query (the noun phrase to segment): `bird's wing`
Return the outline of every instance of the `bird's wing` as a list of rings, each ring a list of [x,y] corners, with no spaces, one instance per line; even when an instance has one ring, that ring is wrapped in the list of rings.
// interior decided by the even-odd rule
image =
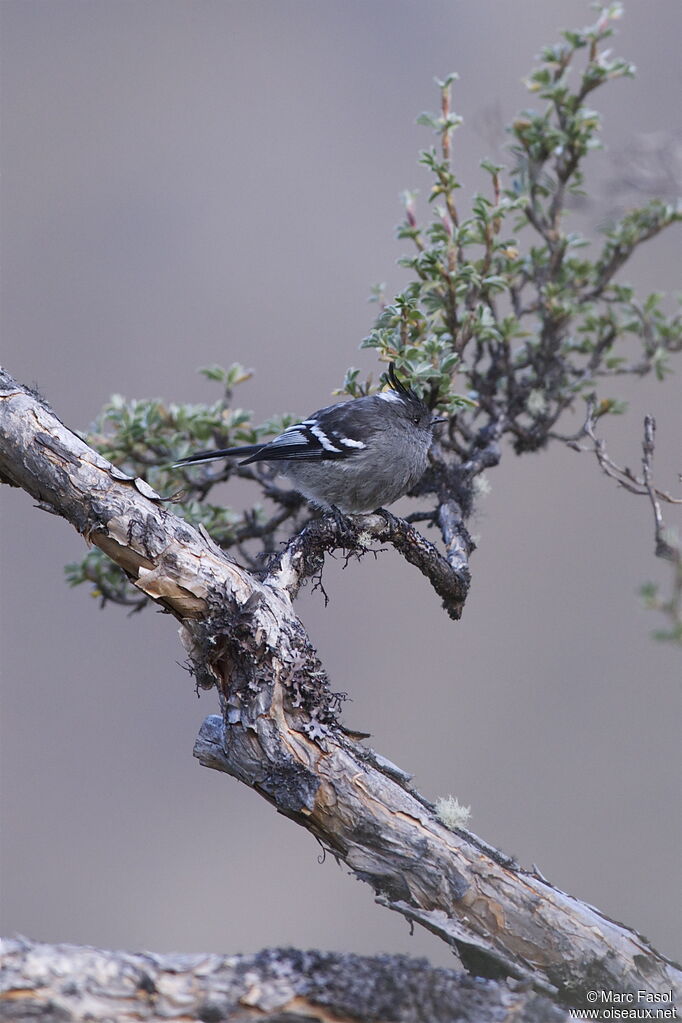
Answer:
[[[343,459],[351,457],[367,445],[358,438],[357,405],[356,401],[340,403],[320,410],[304,421],[293,425],[245,459],[242,464],[259,461],[291,460],[296,461],[319,461]],[[355,404],[354,415],[348,415],[347,405]]]

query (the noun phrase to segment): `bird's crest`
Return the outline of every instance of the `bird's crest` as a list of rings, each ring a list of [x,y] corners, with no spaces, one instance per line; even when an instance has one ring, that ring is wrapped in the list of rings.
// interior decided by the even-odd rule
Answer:
[[[395,372],[395,363],[391,361],[388,368],[388,372],[386,376],[387,381],[391,389],[406,400],[413,402],[421,402],[421,400],[414,390],[410,387],[405,385],[397,376]]]

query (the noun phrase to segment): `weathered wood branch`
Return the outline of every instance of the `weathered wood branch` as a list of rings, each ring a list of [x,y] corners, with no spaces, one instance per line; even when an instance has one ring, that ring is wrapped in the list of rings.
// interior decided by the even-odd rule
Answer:
[[[409,523],[387,512],[352,516],[356,531],[355,535],[340,538],[338,525],[330,517],[312,520],[298,534],[291,538],[284,551],[277,558],[266,581],[279,588],[285,588],[294,599],[303,581],[320,573],[324,562],[324,554],[342,547],[347,551],[361,556],[369,552],[365,544],[370,542],[389,543],[426,577],[441,598],[443,607],[451,618],[460,619],[471,579],[467,561],[459,548],[452,544],[452,552],[446,547],[446,558]]]
[[[337,703],[305,630],[293,611],[289,591],[275,576],[261,583],[225,556],[207,535],[175,517],[144,483],[127,477],[65,428],[40,399],[0,372],[0,480],[25,488],[43,507],[63,516],[126,571],[133,583],[181,621],[181,636],[200,685],[217,685],[223,715],[206,720],[195,751],[203,764],[232,774],[266,797],[279,811],[310,830],[328,850],[373,887],[379,901],[444,938],[476,972],[518,977],[568,1003],[582,1004],[587,989],[682,991],[682,973],[640,936],[518,866],[468,832],[450,830],[439,821],[431,805],[410,788],[407,775],[346,735],[337,720]]]
[[[398,1023],[566,1023],[568,1013],[526,986],[476,978],[449,970],[431,968],[423,961],[400,956],[365,957],[288,949],[271,949],[249,956],[133,954],[62,945],[51,946],[20,939],[0,942],[0,1020],[75,1023],[88,1019],[91,1023],[176,1020],[216,1023],[354,1023],[380,1020]]]

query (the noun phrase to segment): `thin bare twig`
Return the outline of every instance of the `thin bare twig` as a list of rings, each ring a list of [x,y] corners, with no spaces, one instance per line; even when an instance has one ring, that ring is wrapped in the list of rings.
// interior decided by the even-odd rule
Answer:
[[[596,424],[598,417],[594,400],[589,400],[586,419],[581,428],[571,436],[553,436],[564,441],[572,450],[593,452],[603,472],[631,493],[648,497],[654,516],[655,555],[671,563],[673,567],[672,591],[667,599],[659,598],[655,584],[649,584],[641,589],[647,606],[662,613],[669,619],[671,629],[657,633],[657,638],[669,640],[682,644],[682,544],[666,526],[661,507],[661,502],[673,505],[682,505],[682,498],[677,498],[655,486],[653,468],[656,426],[654,417],[650,415],[645,416],[642,446],[642,473],[640,478],[627,467],[617,464],[607,453],[604,441],[596,435]],[[579,443],[585,436],[591,441],[590,446]]]
[[[629,467],[619,465],[608,455],[604,440],[596,435],[596,424],[599,418],[596,403],[593,399],[588,399],[585,421],[579,430],[571,435],[563,435],[553,432],[549,436],[565,443],[573,450],[579,452],[593,452],[600,467],[606,475],[615,480],[623,488],[636,495],[648,495],[652,501],[659,500],[673,505],[682,504],[682,499],[654,486],[652,480],[652,465],[654,445],[655,422],[652,416],[646,416],[644,423],[644,440],[643,475],[639,478]],[[581,444],[580,440],[586,437],[592,443],[588,445]]]

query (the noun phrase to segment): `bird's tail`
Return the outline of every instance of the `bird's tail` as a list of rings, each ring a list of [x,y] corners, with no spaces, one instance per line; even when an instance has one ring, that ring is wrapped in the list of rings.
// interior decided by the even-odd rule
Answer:
[[[188,456],[173,463],[173,467],[203,463],[226,457],[248,457],[258,452],[264,445],[251,445],[236,447],[225,449],[212,449],[196,452]]]

